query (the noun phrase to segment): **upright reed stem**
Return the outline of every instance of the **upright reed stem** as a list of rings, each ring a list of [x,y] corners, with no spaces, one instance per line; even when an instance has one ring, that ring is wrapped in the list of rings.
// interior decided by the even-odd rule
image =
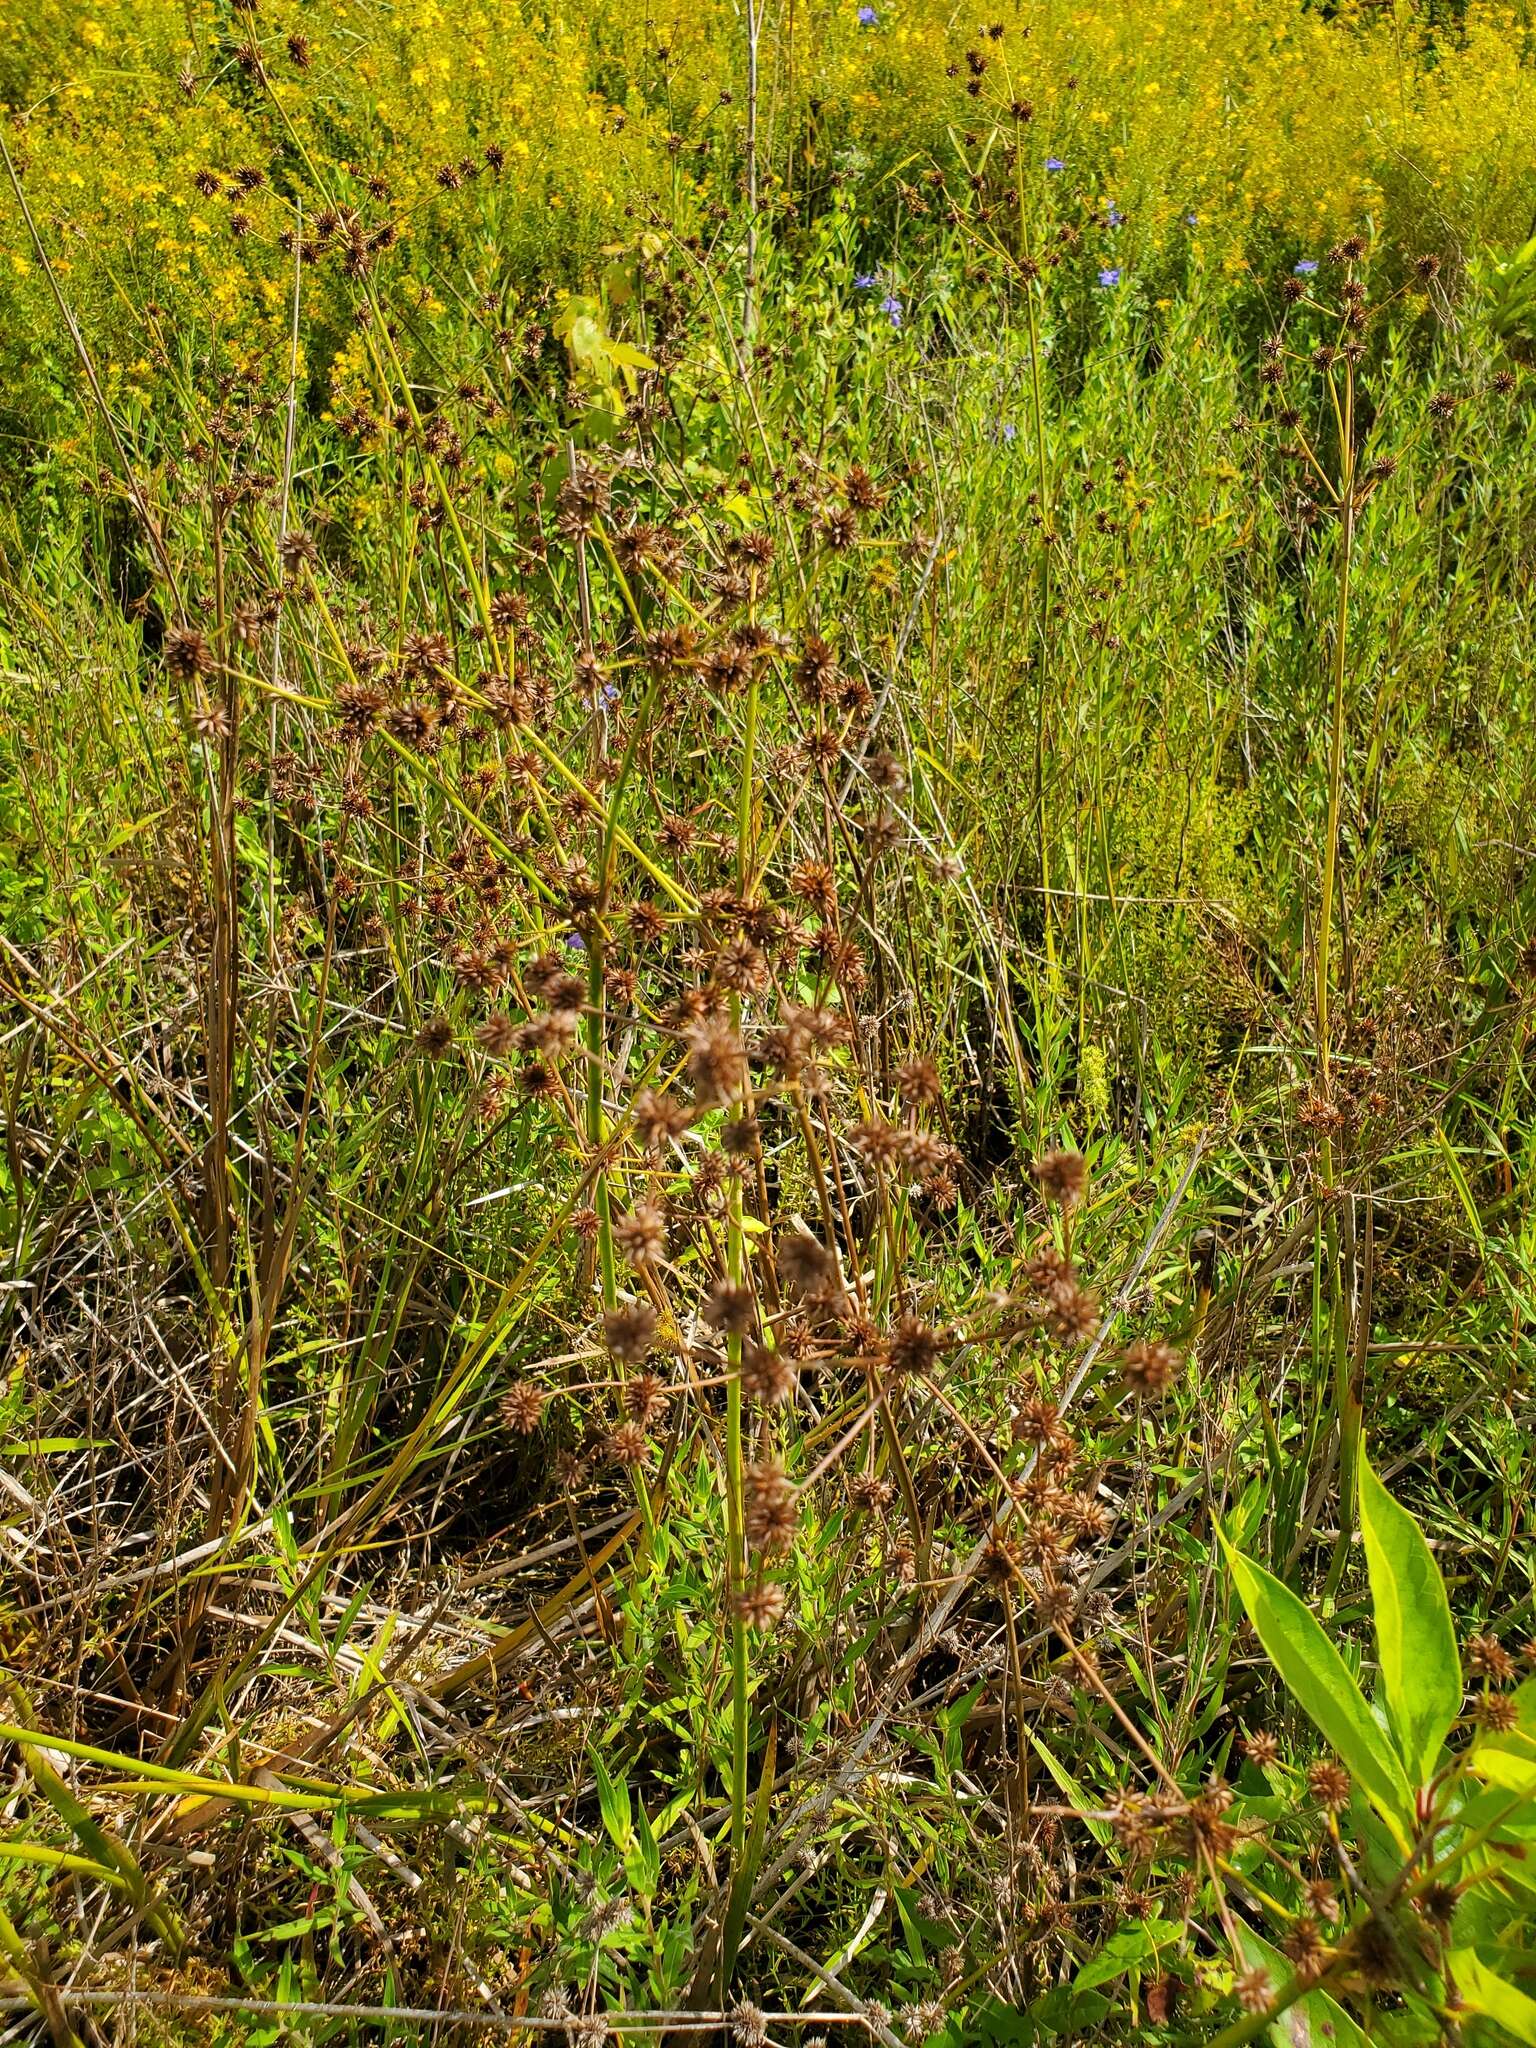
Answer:
[[[732,1710],[731,1854],[733,1878],[739,1875],[746,1846],[748,1791],[748,1650],[746,1624],[739,1607],[746,1580],[743,1480],[744,1417],[741,1380],[742,1338],[734,1334],[727,1339],[728,1362],[726,1456],[728,1597],[731,1652]],[[751,883],[753,790],[759,691],[755,680],[746,693],[743,757],[738,801],[737,890],[745,898]],[[746,1235],[743,1224],[743,1193],[740,1179],[732,1177],[727,1220],[727,1263],[732,1284],[742,1285],[746,1277]],[[731,997],[732,1024],[740,1031],[740,997]]]
[[[1328,773],[1328,811],[1321,883],[1315,963],[1316,1037],[1319,1087],[1326,1097],[1331,1081],[1330,1012],[1330,970],[1332,925],[1336,893],[1343,779],[1348,612],[1355,526],[1354,453],[1353,442],[1354,366],[1346,362],[1342,411],[1341,493],[1339,566],[1332,653],[1330,742]],[[1324,1137],[1325,1185],[1332,1187],[1332,1141]]]
[[[1048,482],[1045,405],[1043,388],[1035,264],[1030,252],[1022,150],[1018,152],[1015,169],[1020,271],[1024,286],[1029,343],[1032,412],[1037,464],[1039,509],[1042,541],[1040,603],[1037,636],[1038,687],[1035,727],[1035,812],[1040,865],[1043,941],[1050,983],[1056,982],[1056,957],[1045,798],[1047,656],[1051,597],[1051,549],[1053,540]]]
[[[755,338],[758,322],[757,297],[758,215],[759,211],[757,133],[759,86],[759,55],[761,24],[761,0],[747,0],[747,93],[745,151],[746,194],[747,210],[746,265],[743,312],[744,340],[749,348]]]
[[[1327,826],[1324,845],[1315,954],[1315,1007],[1318,1092],[1325,1106],[1331,1102],[1332,1082],[1330,979],[1332,923],[1339,890],[1338,863],[1344,768],[1348,618],[1356,513],[1354,426],[1354,365],[1346,359],[1340,413],[1340,541],[1332,654]],[[1329,1572],[1329,1591],[1337,1589],[1353,1533],[1355,1491],[1362,1423],[1361,1395],[1352,1370],[1336,1199],[1336,1164],[1332,1132],[1325,1121],[1321,1145],[1322,1233],[1329,1285],[1329,1344],[1340,1439],[1339,1533]]]

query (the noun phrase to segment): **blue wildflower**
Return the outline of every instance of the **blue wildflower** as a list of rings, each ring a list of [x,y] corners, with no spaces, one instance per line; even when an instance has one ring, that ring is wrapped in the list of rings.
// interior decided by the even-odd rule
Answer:
[[[566,948],[573,951],[585,951],[585,943],[582,935],[574,931],[566,934],[563,941]]]
[[[894,328],[898,328],[902,325],[903,315],[903,305],[901,299],[893,293],[889,293],[881,302],[880,310],[886,314]]]
[[[1108,205],[1106,217],[1108,226],[1112,228],[1117,228],[1123,224],[1125,217],[1123,213],[1113,202]]]
[[[1304,276],[1313,274],[1317,271],[1319,266],[1316,259],[1301,259],[1295,264],[1294,269],[1295,274]]]
[[[1192,212],[1185,216],[1186,224],[1191,228],[1197,228],[1199,224],[1199,217],[1196,213]]]
[[[1017,426],[1011,422],[1006,422],[1001,425],[1000,432],[1002,440],[1006,443],[1012,443],[1017,437]]]
[[[1065,162],[1057,157],[1047,157],[1045,161],[1045,169],[1052,174],[1065,170]]]
[[[1101,288],[1110,288],[1118,285],[1121,279],[1121,270],[1117,265],[1101,269],[1098,273],[1098,282]]]
[[[860,26],[869,27],[877,25],[878,15],[875,7],[865,3],[859,7],[857,13],[857,19]]]
[[[853,282],[855,289],[862,290],[872,289],[878,282],[878,275],[871,273],[855,275]]]

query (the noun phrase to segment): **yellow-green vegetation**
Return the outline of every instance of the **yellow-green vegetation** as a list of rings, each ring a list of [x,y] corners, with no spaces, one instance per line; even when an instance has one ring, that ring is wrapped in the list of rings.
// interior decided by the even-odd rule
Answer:
[[[103,384],[122,404],[151,403],[162,356],[203,325],[235,357],[277,345],[290,297],[275,245],[300,200],[358,195],[370,178],[387,181],[390,213],[436,315],[429,274],[449,250],[495,251],[494,287],[578,282],[654,208],[670,227],[703,223],[739,150],[743,85],[738,12],[723,4],[662,8],[635,25],[598,6],[450,8],[431,0],[293,10],[189,9],[166,0],[10,5],[0,26],[0,86],[14,115],[11,142],[78,314],[101,338]],[[1128,213],[1125,249],[1169,290],[1192,268],[1229,280],[1268,266],[1280,238],[1320,248],[1365,222],[1395,247],[1471,250],[1509,239],[1536,210],[1529,24],[1521,8],[1489,5],[1304,8],[1289,0],[1165,0],[1137,9],[1055,5],[1014,10],[978,103],[959,90],[974,24],[937,0],[895,0],[866,26],[854,6],[811,0],[770,21],[762,81],[763,200],[771,209],[815,202],[840,183],[880,210],[1001,93],[1031,106],[1035,131],[1087,195]],[[3,299],[8,387],[24,362],[47,384],[54,324],[36,260],[19,237],[7,251]],[[491,142],[507,150],[494,204],[457,204],[438,176]],[[205,196],[194,180],[250,164],[275,170],[271,185],[230,204],[227,183]]]
[[[1525,8],[1443,0],[1011,5],[977,20],[931,0],[597,8],[368,0],[47,0],[0,15],[0,1137],[1,2014],[19,2039],[148,2042],[995,2043],[1536,2041],[1531,1428],[1536,897],[1529,613],[1536,516],[1536,31]]]

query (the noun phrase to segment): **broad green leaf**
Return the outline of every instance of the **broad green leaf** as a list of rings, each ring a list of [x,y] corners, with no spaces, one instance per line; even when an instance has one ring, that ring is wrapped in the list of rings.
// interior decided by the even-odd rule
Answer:
[[[1350,1830],[1359,1849],[1359,1866],[1365,1885],[1384,1891],[1395,1882],[1402,1868],[1404,1843],[1401,1829],[1390,1825],[1378,1813],[1357,1780],[1353,1787],[1347,1812]]]
[[[634,282],[628,267],[621,261],[614,260],[606,266],[602,275],[603,293],[609,305],[620,309],[634,297]]]
[[[560,307],[552,322],[553,331],[559,339],[568,339],[577,321],[583,319],[595,321],[601,310],[599,302],[587,295],[570,295]]]
[[[986,1680],[982,1680],[959,1699],[935,1713],[935,1723],[943,1738],[943,1761],[948,1772],[958,1771],[962,1766],[964,1731],[972,1710],[986,1687]]]
[[[578,366],[590,370],[601,366],[606,346],[606,338],[597,320],[583,314],[574,319],[566,336],[567,347]]]
[[[1373,1597],[1378,1647],[1387,1703],[1410,1780],[1421,1785],[1432,1779],[1445,1738],[1461,1709],[1463,1689],[1459,1657],[1444,1581],[1426,1539],[1414,1518],[1391,1497],[1361,1451],[1359,1467],[1359,1515]]]
[[[623,368],[639,371],[649,371],[656,367],[654,359],[629,343],[617,340],[609,340],[606,345],[606,352],[611,361]]]
[[[1529,1797],[1536,1789],[1536,1678],[1527,1678],[1512,1697],[1517,1720],[1510,1729],[1485,1734],[1478,1740],[1469,1758],[1470,1767],[1486,1784]]]
[[[1517,1839],[1523,1842],[1536,1842],[1536,1806],[1513,1803],[1503,1789],[1496,1786],[1477,1788],[1469,1783],[1451,1794],[1444,1810],[1448,1823],[1468,1832],[1489,1830],[1494,1840]],[[1474,1750],[1471,1760],[1475,1768],[1478,1754]]]
[[[1272,2023],[1269,2031],[1276,2048],[1336,2048],[1369,2048],[1368,2038],[1340,2004],[1319,1988],[1293,2001]],[[1294,1965],[1244,1923],[1238,1922],[1238,1936],[1247,1966],[1266,1969],[1275,1994],[1286,1990],[1294,1975]]]
[[[1452,1951],[1446,1960],[1464,2005],[1469,2009],[1493,2021],[1520,2042],[1536,2045],[1536,2002],[1483,1964],[1473,1950],[1464,1948]]]
[[[1089,2026],[1110,2009],[1102,1998],[1091,1996],[1078,2005],[1070,1986],[1059,1985],[1025,2011],[989,1996],[978,2001],[970,2017],[969,2030],[973,2037],[1006,2048],[1018,2043],[1020,2048],[1034,2048],[1042,2033],[1054,2035],[1072,2023]],[[1085,2017],[1084,2008],[1094,2008],[1090,2017]]]
[[[1110,1982],[1154,1955],[1159,1947],[1178,1938],[1179,1926],[1160,1917],[1134,1923],[1118,1931],[1077,1974],[1073,1982],[1073,1991],[1082,1992]]]
[[[1513,1794],[1529,1797],[1536,1792],[1536,1760],[1492,1743],[1485,1742],[1479,1744],[1470,1757],[1471,1767],[1484,1782]]]
[[[1380,1812],[1401,1824],[1412,1815],[1412,1794],[1399,1759],[1333,1644],[1304,1604],[1274,1576],[1231,1547],[1223,1533],[1222,1544],[1242,1603],[1281,1679]]]

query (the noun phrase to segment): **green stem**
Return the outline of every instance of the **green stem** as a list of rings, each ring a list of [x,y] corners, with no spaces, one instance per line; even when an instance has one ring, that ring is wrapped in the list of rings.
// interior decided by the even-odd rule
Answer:
[[[1338,883],[1338,856],[1343,784],[1347,631],[1355,520],[1353,428],[1354,395],[1352,366],[1347,366],[1341,425],[1343,445],[1340,486],[1341,537],[1331,682],[1331,715],[1328,778],[1328,813],[1322,875],[1315,967],[1318,1075],[1320,1088],[1326,1097],[1331,1079],[1330,1016],[1330,968],[1333,913]],[[1325,1184],[1332,1187],[1332,1143],[1324,1138]]]
[[[728,1363],[726,1453],[728,1598],[730,1613],[732,1712],[731,1857],[733,1875],[741,1870],[746,1847],[748,1796],[749,1678],[747,1630],[738,1603],[746,1581],[743,1486],[743,1406],[741,1382],[742,1338],[734,1335],[727,1340]],[[753,786],[758,716],[758,686],[754,682],[747,691],[743,756],[738,802],[737,893],[747,895],[752,865]],[[731,1282],[742,1285],[746,1276],[742,1182],[732,1179],[727,1220],[727,1260]],[[739,1032],[741,1020],[740,998],[732,996],[732,1023]]]
[[[587,934],[588,972],[588,1001],[585,1028],[587,1060],[586,1133],[589,1151],[594,1161],[601,1162],[607,1134],[603,1097],[603,1067],[604,947],[600,920],[593,919]],[[616,1266],[613,1243],[609,1179],[606,1166],[598,1162],[594,1172],[593,1204],[598,1217],[598,1241],[603,1305],[606,1311],[615,1308],[617,1300]]]
[[[739,1871],[745,1851],[748,1797],[748,1652],[746,1626],[738,1610],[737,1599],[745,1585],[745,1552],[742,1495],[743,1467],[743,1405],[740,1372],[741,1339],[733,1336],[728,1342],[730,1373],[727,1385],[726,1479],[727,1487],[728,1594],[730,1605],[732,1713],[731,1853],[732,1871]],[[739,1211],[740,1192],[732,1200]],[[732,1267],[739,1265],[733,1249]]]
[[[1040,610],[1038,625],[1038,686],[1036,728],[1035,805],[1040,864],[1043,939],[1049,983],[1056,986],[1057,970],[1045,803],[1046,719],[1046,676],[1051,594],[1051,549],[1053,541],[1048,480],[1045,403],[1043,391],[1037,298],[1029,247],[1024,181],[1024,152],[1018,151],[1016,165],[1016,192],[1020,254],[1023,267],[1029,343],[1032,408],[1037,460],[1039,509],[1042,539]]]
[[[1341,447],[1339,489],[1340,547],[1332,658],[1327,822],[1321,883],[1315,962],[1315,995],[1318,1089],[1325,1105],[1331,1101],[1330,984],[1331,940],[1336,896],[1341,899],[1338,870],[1344,770],[1348,616],[1355,528],[1354,365],[1346,363],[1340,421]],[[1330,1289],[1330,1347],[1334,1396],[1340,1434],[1339,1530],[1327,1582],[1329,1593],[1337,1591],[1353,1535],[1356,1480],[1363,1419],[1359,1393],[1352,1371],[1336,1203],[1336,1164],[1332,1135],[1325,1129],[1320,1150],[1323,1200],[1327,1204],[1323,1235]]]

